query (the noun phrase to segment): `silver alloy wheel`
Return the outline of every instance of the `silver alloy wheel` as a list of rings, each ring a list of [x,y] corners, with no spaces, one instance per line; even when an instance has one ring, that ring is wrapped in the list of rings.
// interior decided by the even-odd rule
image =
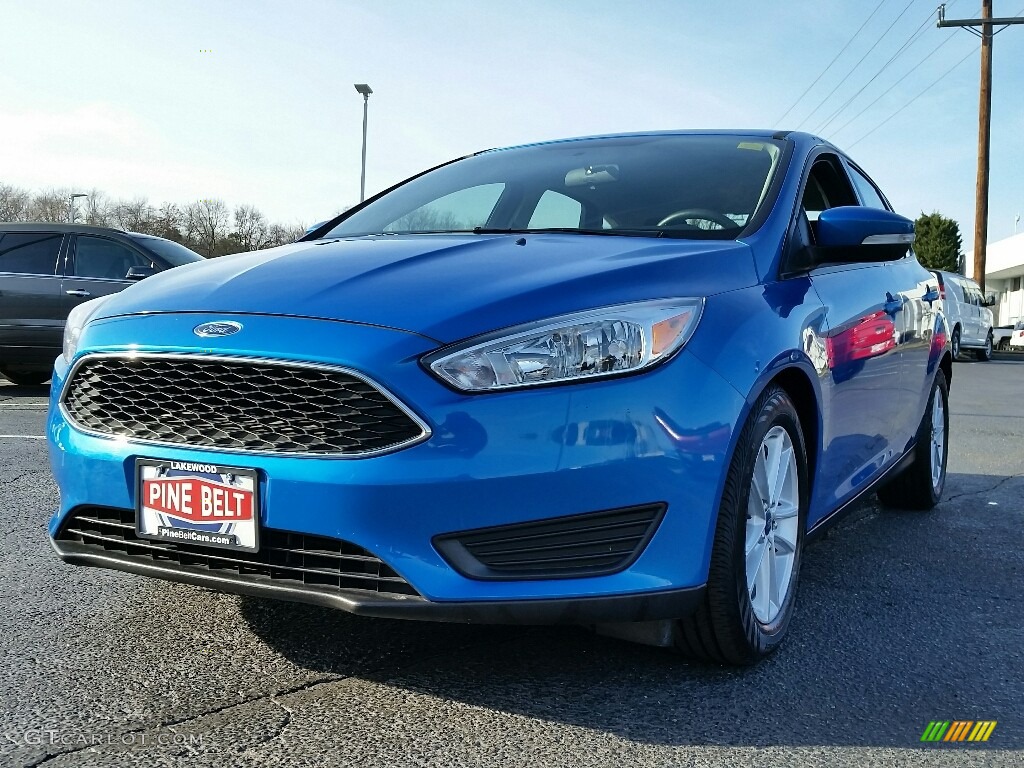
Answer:
[[[944,468],[943,461],[945,446],[945,408],[941,392],[938,387],[934,391],[931,419],[931,478],[933,489],[938,490],[942,481]]]
[[[800,493],[796,454],[790,434],[780,426],[774,426],[767,432],[758,450],[749,492],[745,541],[745,565],[747,589],[755,616],[763,624],[769,624],[777,618],[790,590],[798,536]]]

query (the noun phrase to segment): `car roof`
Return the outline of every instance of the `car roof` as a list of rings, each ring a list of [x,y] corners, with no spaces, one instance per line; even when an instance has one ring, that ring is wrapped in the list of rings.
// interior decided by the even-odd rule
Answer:
[[[118,228],[97,226],[84,224],[74,224],[50,222],[1,222],[0,229],[7,231],[23,231],[30,232],[37,231],[54,232],[75,233],[79,232],[88,233],[125,235],[130,234]]]
[[[814,135],[802,132],[786,130],[755,129],[668,129],[647,131],[592,135],[533,142],[512,146],[492,148],[476,154],[565,143],[612,139],[666,136],[731,136],[780,140],[792,140],[801,143],[807,142],[827,145],[840,151],[829,142]]]

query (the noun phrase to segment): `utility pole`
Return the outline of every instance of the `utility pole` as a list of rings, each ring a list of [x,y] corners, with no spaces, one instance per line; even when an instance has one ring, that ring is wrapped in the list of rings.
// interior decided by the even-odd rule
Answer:
[[[993,36],[1010,25],[1024,23],[1024,17],[992,18],[992,0],[982,0],[981,19],[946,20],[945,15],[945,4],[939,5],[937,27],[961,27],[981,38],[981,70],[979,100],[978,166],[977,173],[973,277],[984,293],[987,247],[987,231],[990,155],[991,114],[992,48]],[[1000,30],[994,30],[995,25],[1000,25]],[[980,27],[982,31],[976,31],[973,27]]]

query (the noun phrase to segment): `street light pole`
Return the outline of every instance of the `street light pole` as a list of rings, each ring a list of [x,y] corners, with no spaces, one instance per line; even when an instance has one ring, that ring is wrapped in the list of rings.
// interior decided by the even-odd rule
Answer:
[[[364,99],[362,137],[361,175],[360,190],[360,203],[365,200],[366,155],[367,141],[368,103],[369,95],[373,92],[369,85],[365,84],[354,84],[356,91],[362,95]]]
[[[79,197],[88,197],[87,193],[71,193],[69,196],[70,223],[75,224],[75,199]]]

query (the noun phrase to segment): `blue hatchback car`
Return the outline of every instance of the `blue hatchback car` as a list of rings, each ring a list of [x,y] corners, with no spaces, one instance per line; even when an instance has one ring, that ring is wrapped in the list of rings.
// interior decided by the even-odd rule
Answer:
[[[778,647],[793,615],[804,541],[872,490],[889,506],[925,509],[938,503],[945,479],[951,355],[934,278],[912,254],[913,222],[895,214],[877,186],[843,152],[815,137],[789,131],[643,133],[564,140],[483,152],[429,170],[340,215],[291,245],[179,267],[73,311],[54,372],[47,438],[62,502],[48,530],[63,560],[247,594],[316,603],[370,616],[498,623],[580,623],[719,663],[750,664]]]

